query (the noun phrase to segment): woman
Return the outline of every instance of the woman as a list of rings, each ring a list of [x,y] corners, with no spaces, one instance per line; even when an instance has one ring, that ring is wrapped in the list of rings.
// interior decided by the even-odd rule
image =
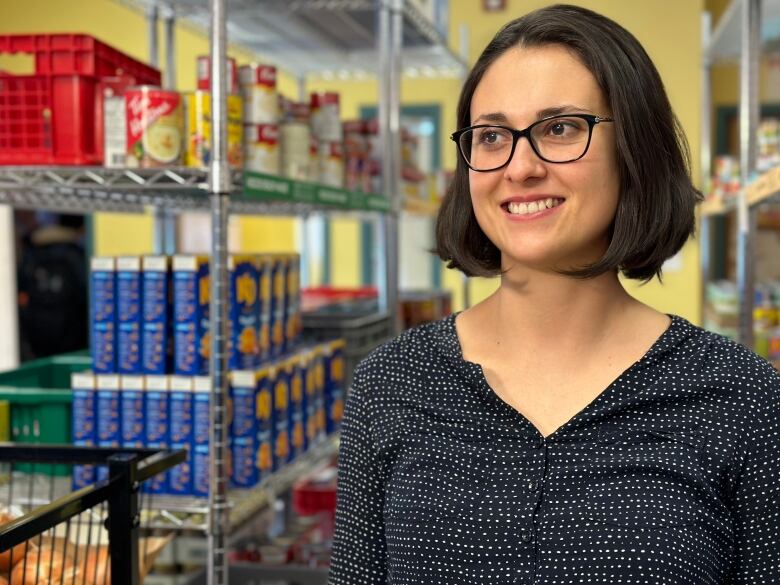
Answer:
[[[636,39],[613,21],[580,7],[556,6],[530,13],[503,28],[484,51],[464,85],[458,109],[458,168],[437,223],[438,252],[451,266],[471,275],[501,275],[501,286],[490,298],[454,317],[408,332],[375,352],[358,367],[347,407],[340,457],[340,484],[330,584],[495,584],[648,583],[700,584],[780,583],[780,376],[765,362],[742,347],[635,301],[622,287],[617,274],[645,281],[661,275],[662,263],[680,249],[694,229],[694,207],[701,197],[689,180],[687,147],[655,67]]]

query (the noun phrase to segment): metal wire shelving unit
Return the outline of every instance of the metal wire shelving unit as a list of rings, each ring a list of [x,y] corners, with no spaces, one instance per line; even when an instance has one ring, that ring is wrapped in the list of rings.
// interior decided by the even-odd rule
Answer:
[[[157,19],[162,14],[167,47],[165,85],[171,87],[175,78],[174,35],[176,21],[210,34],[212,112],[212,160],[209,169],[123,169],[44,167],[0,167],[0,203],[22,208],[84,213],[104,211],[134,213],[155,209],[156,248],[171,240],[165,232],[173,213],[192,210],[209,210],[212,222],[211,281],[212,380],[211,413],[211,487],[208,501],[156,498],[154,520],[161,527],[205,532],[208,538],[208,585],[227,585],[227,549],[242,527],[277,494],[287,490],[295,480],[337,451],[338,437],[329,438],[253,490],[231,493],[228,488],[227,349],[228,250],[227,245],[227,216],[234,213],[306,217],[310,214],[341,213],[379,218],[380,265],[379,270],[380,309],[389,314],[398,329],[398,217],[401,210],[400,84],[402,75],[463,78],[466,63],[449,49],[443,34],[406,0],[231,0],[229,13],[227,0],[115,0],[146,13],[149,25],[149,51],[152,64],[157,66]],[[227,160],[227,81],[226,63],[228,34],[231,41],[298,77],[302,88],[307,78],[375,77],[379,84],[379,122],[382,148],[384,197],[367,196],[260,175],[244,174],[230,170]]]
[[[739,300],[739,322],[738,341],[749,347],[753,347],[753,320],[755,277],[755,248],[758,210],[761,205],[777,199],[780,194],[780,169],[775,168],[757,177],[757,133],[760,107],[759,84],[759,67],[763,43],[777,39],[776,26],[780,21],[780,0],[732,0],[713,30],[710,14],[704,13],[702,21],[702,39],[703,45],[702,80],[701,169],[702,185],[709,184],[712,163],[710,115],[711,109],[711,91],[710,70],[712,65],[739,62],[739,126],[741,182],[743,186],[735,200],[726,202],[705,202],[701,209],[701,263],[703,290],[712,275],[711,220],[715,216],[736,212],[737,234],[736,271]]]

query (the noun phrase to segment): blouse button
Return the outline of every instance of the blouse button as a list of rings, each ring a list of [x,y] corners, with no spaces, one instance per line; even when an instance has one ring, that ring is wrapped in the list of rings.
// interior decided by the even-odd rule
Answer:
[[[533,493],[537,491],[539,486],[538,482],[534,479],[530,479],[528,482],[528,490]]]
[[[520,533],[520,538],[523,543],[529,543],[532,539],[532,535],[529,529],[522,529]]]

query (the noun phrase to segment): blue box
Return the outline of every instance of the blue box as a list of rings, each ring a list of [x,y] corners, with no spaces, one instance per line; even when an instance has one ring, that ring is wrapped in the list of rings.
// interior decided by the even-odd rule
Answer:
[[[120,407],[121,413],[122,447],[129,448],[142,448],[146,444],[145,421],[145,394],[144,390],[145,382],[143,376],[122,375],[120,379],[121,397]]]
[[[230,286],[229,321],[229,356],[228,369],[233,370],[245,370],[254,369],[259,361],[258,334],[259,329],[258,286],[257,264],[252,256],[230,256],[228,263]]]
[[[92,290],[90,312],[92,333],[91,340],[91,351],[93,358],[93,371],[98,374],[111,374],[116,373],[116,353],[117,335],[116,312],[116,263],[114,258],[94,257],[91,261],[91,284]]]
[[[173,260],[174,337],[174,374],[188,376],[207,375],[209,370],[210,343],[209,334],[209,305],[210,293],[209,262],[207,257],[199,256],[177,255]]]
[[[167,449],[169,445],[169,392],[169,376],[163,376],[149,375],[145,377],[146,391],[145,411],[146,415],[146,447],[156,449]],[[146,482],[145,491],[157,494],[168,493],[168,472],[158,475]]]
[[[325,361],[324,356],[325,346],[322,344],[317,344],[313,351],[313,364],[312,367],[314,384],[316,419],[317,436],[324,437],[327,433],[325,394],[326,383],[325,378]]]
[[[287,264],[286,279],[285,332],[286,350],[289,351],[298,345],[302,332],[301,303],[300,278],[300,255],[296,254],[289,254],[286,259]]]
[[[284,255],[276,255],[271,257],[271,297],[270,320],[270,358],[276,359],[282,356],[286,349],[285,329],[286,303],[286,273],[287,263]]]
[[[326,431],[328,435],[340,430],[344,411],[345,387],[345,350],[346,342],[342,339],[329,342],[325,345],[323,353],[325,377],[325,399],[326,421]]]
[[[274,424],[273,439],[274,471],[278,470],[291,461],[291,446],[289,422],[290,418],[290,398],[289,375],[282,363],[271,368],[269,374],[273,390],[273,402]]]
[[[120,376],[103,374],[96,376],[96,417],[97,447],[117,448],[121,447],[122,433],[120,402],[121,404]],[[97,480],[101,481],[108,477],[108,466],[98,466],[97,471]]]
[[[273,383],[270,367],[260,369],[257,373],[257,390],[255,414],[257,433],[257,465],[261,481],[273,472],[273,458],[274,417],[273,394]]]
[[[164,375],[169,372],[172,356],[173,343],[172,339],[171,300],[170,266],[168,256],[144,256],[142,262],[142,315],[143,319],[142,338],[142,370],[144,374],[155,375]]]
[[[117,372],[121,374],[141,374],[142,368],[141,336],[143,324],[142,303],[142,282],[141,261],[140,257],[120,257],[117,261],[116,286],[118,339],[117,344]]]
[[[232,439],[231,451],[232,455],[232,464],[231,485],[236,488],[250,488],[256,486],[259,480],[259,471],[255,462],[257,450],[257,436],[251,436],[249,437],[237,437]]]
[[[258,284],[258,343],[259,357],[258,361],[260,366],[268,364],[272,357],[271,338],[272,310],[272,268],[273,266],[272,257],[267,255],[260,255],[256,260],[257,264]]]
[[[74,446],[92,447],[96,446],[97,433],[96,422],[97,418],[96,407],[96,401],[95,378],[93,374],[86,372],[84,373],[72,373],[71,378],[71,387],[73,395],[72,410],[72,438]],[[90,465],[75,465],[73,469],[73,489],[79,489],[95,483],[95,468]]]
[[[302,367],[300,354],[295,354],[287,360],[286,366],[290,381],[290,394],[289,425],[291,441],[291,458],[293,460],[303,454],[306,445],[304,411],[305,413],[305,374]]]
[[[304,412],[305,444],[304,449],[307,450],[320,439],[317,414],[317,396],[315,351],[311,348],[301,352],[301,367],[303,371],[304,381]]]
[[[169,442],[173,450],[185,449],[188,453],[186,460],[169,471],[168,490],[170,494],[181,495],[191,495],[193,488],[192,483],[194,430],[193,419],[194,395],[194,377],[172,376],[168,379],[170,383],[169,402]]]
[[[205,497],[209,495],[210,462],[209,458],[210,428],[211,378],[204,376],[194,377],[193,433],[192,456],[193,496]]]
[[[231,371],[231,379],[230,396],[232,404],[232,419],[230,427],[230,438],[247,437],[256,436],[257,431],[255,411],[256,407],[257,381],[256,371]]]

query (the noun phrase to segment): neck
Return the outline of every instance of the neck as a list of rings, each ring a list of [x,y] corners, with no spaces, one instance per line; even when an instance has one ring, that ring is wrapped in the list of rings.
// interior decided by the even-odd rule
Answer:
[[[511,270],[503,275],[500,287],[486,303],[486,318],[491,321],[491,331],[498,351],[504,349],[513,351],[524,348],[549,355],[571,355],[598,348],[603,340],[614,337],[632,316],[638,316],[647,309],[631,297],[623,288],[616,273],[609,273],[587,280],[574,279],[556,274]]]

